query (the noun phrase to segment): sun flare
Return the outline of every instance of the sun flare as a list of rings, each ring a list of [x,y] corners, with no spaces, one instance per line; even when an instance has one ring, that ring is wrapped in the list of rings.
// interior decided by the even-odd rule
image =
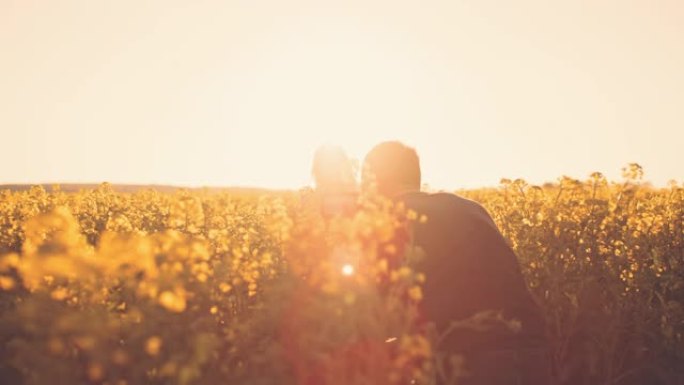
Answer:
[[[345,264],[342,268],[342,274],[346,276],[350,276],[354,274],[355,270],[353,266],[350,264]]]

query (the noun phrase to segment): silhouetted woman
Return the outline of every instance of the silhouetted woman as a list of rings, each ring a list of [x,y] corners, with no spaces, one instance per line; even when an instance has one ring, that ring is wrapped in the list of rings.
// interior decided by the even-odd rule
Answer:
[[[314,156],[312,170],[312,174],[315,184],[315,188],[314,192],[317,202],[320,206],[321,213],[324,217],[328,218],[340,215],[344,216],[353,214],[356,208],[357,192],[358,189],[355,177],[355,168],[353,163],[342,149],[336,146],[323,146],[318,149]]]

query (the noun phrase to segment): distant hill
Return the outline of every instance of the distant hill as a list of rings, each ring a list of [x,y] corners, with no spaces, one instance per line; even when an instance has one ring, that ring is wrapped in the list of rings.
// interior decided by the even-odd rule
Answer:
[[[146,185],[124,184],[109,184],[116,192],[133,193],[141,190],[150,189],[165,193],[172,193],[176,191],[184,189],[194,191],[224,192],[241,193],[254,193],[261,194],[266,193],[283,192],[288,190],[280,190],[252,187],[187,187],[167,185]],[[101,184],[0,184],[0,191],[4,190],[17,191],[25,191],[34,186],[41,186],[48,191],[52,191],[54,185],[58,185],[63,192],[78,192],[82,190],[91,190],[97,188]]]

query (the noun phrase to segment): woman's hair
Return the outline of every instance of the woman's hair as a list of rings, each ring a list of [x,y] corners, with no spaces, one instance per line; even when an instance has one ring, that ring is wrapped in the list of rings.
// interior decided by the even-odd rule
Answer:
[[[356,190],[355,172],[353,163],[348,157],[342,148],[335,146],[323,146],[318,148],[314,155],[312,170],[312,174],[317,190],[325,192],[349,192]]]

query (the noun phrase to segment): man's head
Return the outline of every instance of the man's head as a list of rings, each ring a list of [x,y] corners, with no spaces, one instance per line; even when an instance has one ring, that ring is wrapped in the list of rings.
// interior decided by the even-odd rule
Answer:
[[[421,183],[421,175],[419,159],[415,150],[397,141],[390,141],[381,143],[375,146],[367,155],[364,162],[364,185],[368,185],[370,180],[374,181],[376,187],[379,193],[388,197],[392,197],[405,192],[419,191]]]

